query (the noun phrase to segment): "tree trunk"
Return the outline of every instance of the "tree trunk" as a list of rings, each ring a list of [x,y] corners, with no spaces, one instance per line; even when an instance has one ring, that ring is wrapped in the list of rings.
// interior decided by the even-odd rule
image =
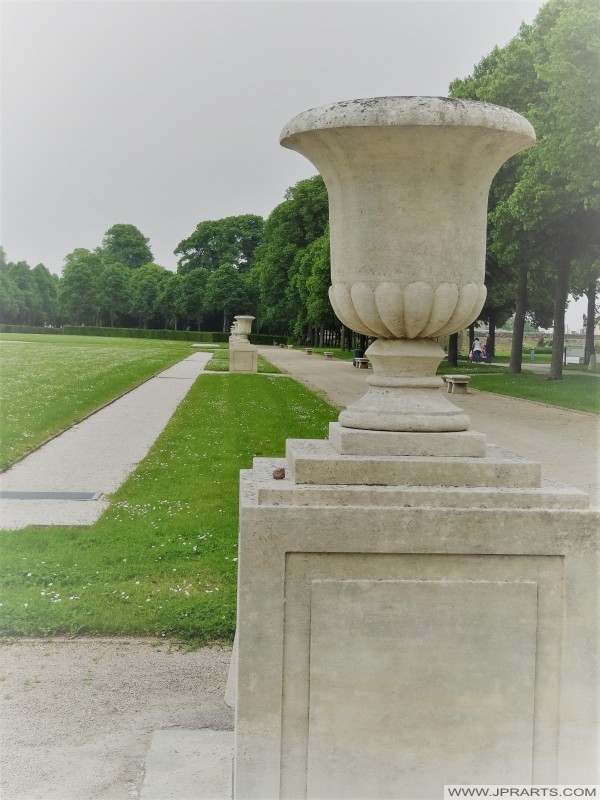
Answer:
[[[488,328],[489,344],[489,355],[492,359],[495,355],[495,342],[496,320],[496,314],[495,310],[491,310],[489,314]]]
[[[527,263],[521,262],[518,267],[516,303],[512,340],[509,372],[517,374],[521,374],[522,364],[523,337],[528,298],[527,273]]]
[[[475,324],[474,323],[468,326],[468,344],[469,354],[471,353],[473,346],[474,339],[475,335],[474,332],[475,328]]]
[[[586,293],[588,302],[587,305],[587,312],[585,338],[585,363],[589,365],[589,360],[591,355],[595,354],[595,342],[594,338],[596,309],[596,280],[594,280],[587,289]]]
[[[554,327],[552,356],[549,375],[546,380],[562,380],[564,340],[565,334],[565,311],[567,302],[570,266],[570,259],[568,253],[564,250],[560,253],[557,265],[554,304]]]
[[[458,367],[458,333],[454,333],[449,336],[448,343],[448,365],[454,367]]]
[[[345,326],[341,324],[340,333],[340,347],[344,352],[347,348],[347,330]]]

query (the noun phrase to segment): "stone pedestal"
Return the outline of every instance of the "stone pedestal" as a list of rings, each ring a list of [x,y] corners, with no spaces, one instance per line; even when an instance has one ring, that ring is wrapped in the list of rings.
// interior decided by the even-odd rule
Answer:
[[[234,373],[256,373],[258,360],[258,348],[250,343],[248,337],[251,331],[252,320],[256,319],[252,316],[242,315],[237,315],[232,328],[232,335],[229,340],[230,353],[229,366],[229,372]]]
[[[483,436],[471,431],[430,434],[352,430],[333,423],[327,441],[289,440],[285,459],[255,459],[254,468],[241,474],[238,610],[234,797],[238,800],[277,798],[440,799],[444,784],[594,784],[600,782],[597,771],[598,536],[600,513],[588,509],[587,494],[541,478],[539,465],[487,444]],[[272,479],[276,467],[286,468],[284,480]]]
[[[258,348],[247,342],[240,341],[230,344],[229,373],[256,373],[258,360]]]

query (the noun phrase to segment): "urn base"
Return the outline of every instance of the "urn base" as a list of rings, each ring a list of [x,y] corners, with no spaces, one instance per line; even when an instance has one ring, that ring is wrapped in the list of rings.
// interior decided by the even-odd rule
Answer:
[[[339,421],[343,427],[371,430],[430,432],[463,431],[469,428],[470,420],[465,412],[447,400],[440,391],[443,381],[436,374],[437,367],[444,357],[444,350],[431,339],[377,339],[365,353],[373,365],[373,376],[367,379],[369,391],[355,403],[349,406],[340,414]]]

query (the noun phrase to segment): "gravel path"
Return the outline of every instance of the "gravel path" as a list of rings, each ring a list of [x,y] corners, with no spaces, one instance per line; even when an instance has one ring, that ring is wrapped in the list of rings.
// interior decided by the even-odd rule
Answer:
[[[547,405],[470,389],[467,395],[452,395],[447,398],[454,404],[464,409],[471,419],[471,428],[485,434],[489,442],[541,463],[543,474],[548,477],[577,487],[589,493],[592,506],[600,505],[600,418],[595,414],[568,410]],[[282,349],[273,346],[261,348],[260,353],[274,364],[292,375],[311,389],[322,394],[335,406],[342,408],[359,399],[368,389],[366,379],[371,372],[355,369],[350,363],[338,359],[328,360],[317,354],[307,356],[304,351]]]
[[[234,716],[223,701],[230,656],[227,648],[205,648],[189,654],[169,647],[167,642],[124,639],[81,639],[73,640],[31,641],[0,645],[0,799],[5,800],[129,800],[140,797],[145,759],[153,731],[163,729],[232,729]],[[589,491],[598,504],[600,422],[595,415],[564,410],[470,390],[469,395],[452,397],[471,417],[473,428],[486,434],[489,441],[540,461],[546,475]],[[340,361],[329,361],[319,356],[265,346],[260,353],[341,408],[360,397],[365,391],[367,373]]]
[[[128,639],[81,639],[77,640],[30,641],[0,645],[0,797],[4,800],[129,800],[140,797],[146,755],[154,731],[175,728],[227,730],[233,728],[233,713],[223,700],[231,650],[224,648],[205,648],[188,653],[169,647],[168,643]]]

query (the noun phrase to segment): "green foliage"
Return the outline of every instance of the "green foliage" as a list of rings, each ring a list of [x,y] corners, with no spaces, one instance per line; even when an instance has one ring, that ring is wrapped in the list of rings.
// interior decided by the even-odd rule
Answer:
[[[264,221],[259,215],[242,215],[211,221],[200,222],[191,236],[179,243],[174,252],[180,256],[178,263],[178,272],[184,274],[192,270],[203,269],[213,272],[223,265],[233,266],[241,273],[247,271],[251,266],[254,253],[262,238]]]
[[[301,181],[287,191],[284,202],[277,206],[266,221],[263,240],[256,252],[253,268],[253,280],[260,289],[259,314],[262,328],[278,334],[294,330],[298,332],[309,320],[307,305],[309,294],[307,282],[312,272],[312,264],[306,258],[306,251],[313,242],[325,234],[328,223],[328,200],[326,188],[320,175],[310,179]]]
[[[223,264],[209,274],[206,286],[205,303],[223,313],[223,332],[227,331],[229,327],[236,310],[239,315],[251,310],[246,283],[242,274],[232,264]]]
[[[564,334],[564,313],[569,291],[578,288],[571,278],[571,266],[577,264],[585,277],[586,289],[593,288],[600,269],[600,127],[600,19],[596,0],[550,0],[542,8],[532,25],[523,25],[518,35],[504,48],[496,49],[479,64],[470,78],[450,84],[454,97],[467,97],[508,106],[526,115],[536,128],[538,144],[502,168],[493,186],[490,216],[490,259],[493,270],[503,270],[516,287],[517,332],[521,332],[528,311],[538,324],[548,325],[553,319],[558,346],[552,366],[553,378],[561,377],[560,351]],[[514,369],[520,369],[518,335],[514,340]],[[492,291],[492,301],[498,301]]]
[[[59,286],[59,303],[62,314],[74,324],[93,324],[98,322],[98,280],[103,267],[100,254],[83,248],[78,248],[66,256],[62,277]]]
[[[134,225],[124,224],[116,224],[107,230],[102,242],[102,258],[107,263],[115,263],[120,264],[130,269],[135,269],[153,261],[152,253],[148,245],[149,241]]]

